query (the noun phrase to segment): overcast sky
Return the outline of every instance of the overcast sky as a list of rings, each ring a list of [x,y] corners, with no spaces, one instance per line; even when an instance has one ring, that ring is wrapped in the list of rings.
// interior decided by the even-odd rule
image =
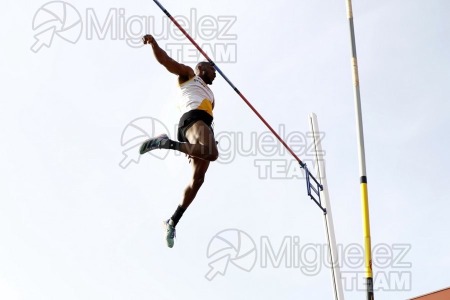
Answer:
[[[269,131],[219,75],[211,87],[216,97],[215,130],[220,152],[219,160],[211,164],[203,187],[179,224],[174,249],[166,248],[161,222],[172,215],[192,172],[185,156],[161,150],[139,158],[137,145],[148,136],[165,132],[175,139],[175,128],[180,114],[177,108],[177,78],[157,63],[149,47],[139,47],[140,36],[151,32],[174,59],[194,67],[199,56],[152,1],[111,1],[102,4],[83,0],[53,3],[5,0],[0,15],[0,71],[1,77],[0,102],[0,299],[80,299],[333,299],[330,270],[326,261],[326,243],[322,211],[307,197],[304,176],[291,156],[273,139]],[[353,2],[359,65],[366,152],[376,299],[405,299],[449,286],[450,244],[448,240],[450,179],[449,139],[450,119],[450,2],[446,0],[385,0]],[[363,236],[349,35],[345,1],[188,1],[162,1],[170,13],[176,16],[237,87],[312,169],[314,159],[308,125],[308,113],[315,112],[318,116],[337,241],[340,245],[345,299],[364,299],[362,259]]]

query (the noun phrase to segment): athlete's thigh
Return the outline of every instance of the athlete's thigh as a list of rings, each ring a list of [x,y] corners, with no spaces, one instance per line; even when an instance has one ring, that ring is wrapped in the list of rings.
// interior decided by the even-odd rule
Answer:
[[[211,145],[215,148],[216,144],[212,130],[202,121],[200,120],[196,122],[186,131],[186,137],[190,144],[201,144],[207,146]]]

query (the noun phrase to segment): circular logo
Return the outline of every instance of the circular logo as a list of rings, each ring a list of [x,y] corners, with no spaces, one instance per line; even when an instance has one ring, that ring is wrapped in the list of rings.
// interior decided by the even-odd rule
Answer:
[[[56,35],[68,42],[75,44],[81,36],[82,32],[82,22],[81,15],[74,6],[66,2],[60,1],[55,1],[44,4],[35,14],[33,20],[33,30],[37,32],[34,37],[36,41],[31,48],[34,53],[38,52],[43,46],[50,47],[53,41],[54,36]]]
[[[127,168],[132,162],[139,163],[140,158],[139,149],[143,142],[162,133],[169,135],[169,130],[160,120],[150,117],[141,117],[136,119],[135,119],[128,124],[123,131],[121,137],[121,145],[124,149],[122,152],[124,156],[122,160],[119,164],[123,169]],[[161,160],[167,158],[169,151],[167,150],[155,150],[147,153]]]
[[[230,263],[242,270],[249,272],[252,270],[256,263],[257,256],[256,245],[252,238],[244,231],[237,229],[227,229],[220,232],[213,237],[208,246],[207,253],[207,257],[212,260],[209,264],[210,268],[209,272],[205,276],[209,281],[213,280],[215,276],[219,274],[223,275],[225,274]]]

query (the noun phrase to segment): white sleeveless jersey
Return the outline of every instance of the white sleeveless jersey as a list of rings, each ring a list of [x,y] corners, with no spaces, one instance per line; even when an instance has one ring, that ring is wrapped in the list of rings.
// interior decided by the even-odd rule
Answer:
[[[189,111],[194,109],[203,110],[207,112],[213,117],[214,97],[213,93],[204,81],[200,77],[196,75],[191,79],[185,82],[180,85],[181,93],[181,99],[179,105],[180,110],[183,114]]]

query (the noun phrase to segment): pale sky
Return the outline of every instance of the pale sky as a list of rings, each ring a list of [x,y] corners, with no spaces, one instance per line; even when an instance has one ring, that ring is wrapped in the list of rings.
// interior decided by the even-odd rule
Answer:
[[[161,151],[139,158],[136,146],[146,136],[166,131],[173,139],[178,118],[176,78],[157,63],[149,47],[135,47],[143,33],[155,33],[160,45],[184,63],[194,67],[198,56],[193,46],[176,31],[153,1],[93,3],[85,0],[55,3],[5,0],[0,15],[0,75],[2,81],[0,115],[0,300],[90,299],[333,299],[330,271],[324,258],[326,247],[322,213],[306,195],[305,181],[293,158],[273,140],[263,124],[218,74],[211,88],[216,98],[215,129],[221,157],[211,165],[197,198],[180,221],[174,248],[166,248],[161,222],[172,215],[190,178],[190,167],[184,156]],[[450,3],[446,0],[353,1],[366,149],[372,245],[379,251],[374,255],[375,299],[406,299],[449,286],[450,245],[448,241],[450,178],[449,140],[450,118]],[[312,166],[308,121],[309,113],[316,112],[322,133],[327,175],[337,241],[342,250],[345,299],[364,299],[365,291],[360,284],[365,272],[360,262],[363,236],[349,34],[345,1],[188,1],[161,1],[173,16],[184,16],[183,21],[224,72],[277,131],[291,143],[298,156]],[[232,258],[225,273],[208,280],[209,264],[226,253]],[[34,37],[54,25],[57,32],[47,31],[48,48]]]

